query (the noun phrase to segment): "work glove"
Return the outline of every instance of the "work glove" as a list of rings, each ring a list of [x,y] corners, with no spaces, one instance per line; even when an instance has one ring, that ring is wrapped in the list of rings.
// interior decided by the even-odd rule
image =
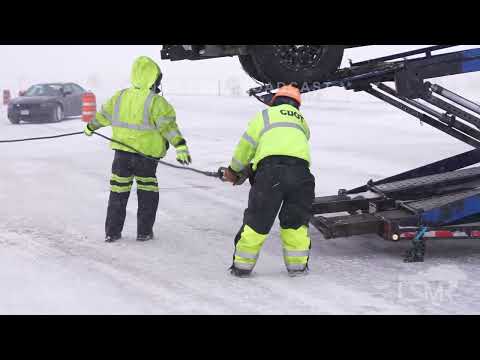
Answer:
[[[240,178],[240,175],[229,167],[224,171],[223,176],[224,181],[229,182],[230,182],[234,185],[236,185],[238,182]]]
[[[177,161],[183,165],[188,165],[192,162],[187,145],[181,145],[176,148],[176,157]]]
[[[90,136],[92,136],[94,131],[94,130],[90,128],[90,124],[87,124],[84,130],[85,135]]]

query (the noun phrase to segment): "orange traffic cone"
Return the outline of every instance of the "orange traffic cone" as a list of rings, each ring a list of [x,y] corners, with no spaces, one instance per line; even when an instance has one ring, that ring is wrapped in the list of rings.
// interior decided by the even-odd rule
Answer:
[[[82,99],[82,121],[85,122],[89,123],[95,118],[96,112],[96,99],[95,95],[91,92],[87,92],[83,94]]]

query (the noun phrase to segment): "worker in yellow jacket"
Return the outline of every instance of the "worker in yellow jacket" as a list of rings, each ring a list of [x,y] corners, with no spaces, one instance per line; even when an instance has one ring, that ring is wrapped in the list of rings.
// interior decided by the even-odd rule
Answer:
[[[93,121],[86,126],[84,134],[91,136],[95,130],[107,126],[112,126],[113,140],[121,142],[134,148],[140,152],[153,158],[160,159],[165,156],[170,144],[176,148],[177,160],[184,165],[191,164],[191,159],[187,144],[178,127],[174,108],[159,94],[162,77],[162,73],[158,65],[150,58],[143,56],[137,58],[132,67],[131,78],[132,87],[119,91],[104,104]],[[158,185],[156,175],[157,161],[140,156],[131,149],[113,141],[110,146],[116,151],[112,166],[111,189],[105,227],[106,235],[105,242],[113,242],[121,238],[126,215],[126,208],[130,192],[135,178],[137,185],[138,204],[137,221],[137,241],[145,241],[153,239],[153,227],[159,202]]]
[[[273,98],[271,107],[256,115],[251,122],[239,142],[230,165],[224,174],[225,179],[236,185],[246,172],[254,173],[247,208],[244,214],[244,223],[235,239],[235,250],[231,272],[233,276],[248,277],[256,265],[261,249],[273,225],[278,211],[280,221],[284,260],[290,277],[307,274],[309,255],[311,245],[308,226],[311,215],[314,196],[315,180],[309,169],[311,160],[309,143],[310,135],[308,124],[299,109],[301,104],[301,95],[299,89],[290,85],[280,88]]]

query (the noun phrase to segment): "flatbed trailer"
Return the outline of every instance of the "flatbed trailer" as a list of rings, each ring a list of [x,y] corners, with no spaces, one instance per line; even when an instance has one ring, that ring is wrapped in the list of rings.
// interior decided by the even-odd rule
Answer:
[[[366,184],[350,190],[339,190],[337,195],[318,197],[314,201],[311,223],[328,239],[368,234],[376,234],[389,241],[412,240],[412,246],[406,254],[404,262],[424,262],[426,244],[424,239],[455,238],[480,238],[480,166],[473,166],[480,163],[480,105],[442,87],[426,81],[433,78],[480,71],[480,48],[435,55],[432,53],[454,46],[440,45],[353,64],[347,68],[338,70],[328,81],[314,83],[298,84],[303,94],[334,86],[338,86],[357,92],[363,91],[417,118],[421,121],[473,147],[473,150],[377,181],[370,180]],[[278,84],[266,84],[250,90],[249,94],[266,104],[270,103]],[[388,86],[385,82],[395,82],[395,87]],[[421,56],[413,59],[407,59],[411,56]]]

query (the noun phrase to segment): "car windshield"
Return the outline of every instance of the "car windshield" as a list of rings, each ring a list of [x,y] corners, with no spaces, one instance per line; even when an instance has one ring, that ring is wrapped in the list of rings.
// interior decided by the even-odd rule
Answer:
[[[60,96],[61,94],[61,85],[35,85],[31,87],[25,92],[25,96]]]

